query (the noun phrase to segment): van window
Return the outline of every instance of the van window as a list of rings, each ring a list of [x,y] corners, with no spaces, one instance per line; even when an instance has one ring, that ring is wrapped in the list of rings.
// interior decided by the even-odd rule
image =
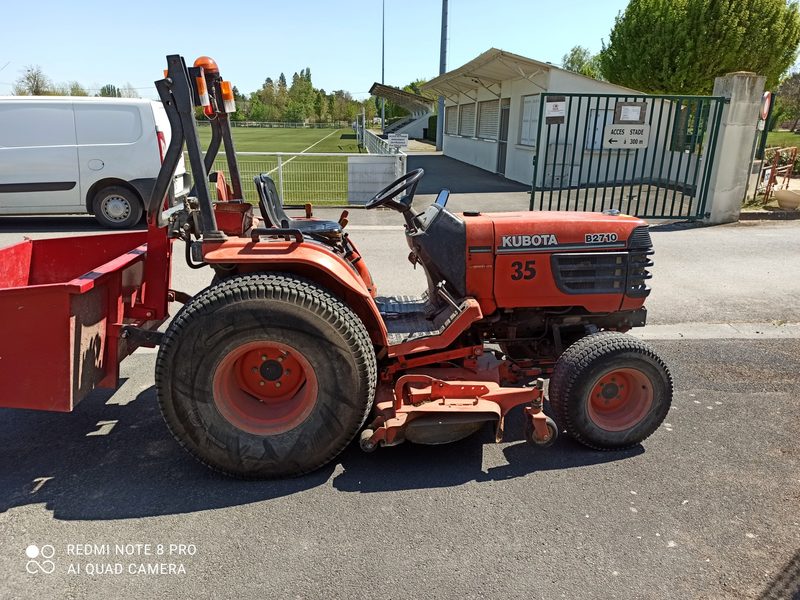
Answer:
[[[133,143],[142,136],[141,116],[137,106],[117,106],[86,104],[88,105],[75,104],[78,144],[84,145]]]
[[[61,146],[75,144],[75,128],[71,103],[56,104],[9,102],[0,102],[0,147]]]

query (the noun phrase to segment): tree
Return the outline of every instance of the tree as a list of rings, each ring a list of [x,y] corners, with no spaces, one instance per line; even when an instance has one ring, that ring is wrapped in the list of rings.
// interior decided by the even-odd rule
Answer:
[[[562,67],[567,70],[597,79],[601,77],[599,61],[599,56],[591,54],[588,48],[576,44],[570,51],[562,57]]]
[[[52,93],[52,82],[44,73],[40,66],[36,65],[32,65],[25,68],[21,77],[14,82],[13,89],[13,95],[47,95]]]
[[[752,71],[767,77],[766,87],[775,87],[782,75],[794,62],[800,38],[800,20],[797,3],[793,0],[669,0],[631,0],[624,12],[617,17],[607,45],[600,53],[601,72],[608,81],[648,92],[662,93],[707,94],[712,90],[714,78],[735,71]]]
[[[100,90],[98,95],[101,97],[121,97],[121,94],[114,84],[105,84]]]
[[[136,89],[128,82],[122,87],[122,88],[118,90],[120,96],[124,98],[138,98],[140,97]]]
[[[67,84],[68,88],[68,96],[89,96],[88,92],[78,81],[72,81]]]
[[[777,100],[778,104],[773,110],[773,117],[777,116],[779,111],[781,117],[785,119],[792,119],[794,122],[791,128],[792,132],[796,130],[800,121],[800,72],[789,75],[780,85],[777,90]],[[776,117],[773,121],[778,121]]]

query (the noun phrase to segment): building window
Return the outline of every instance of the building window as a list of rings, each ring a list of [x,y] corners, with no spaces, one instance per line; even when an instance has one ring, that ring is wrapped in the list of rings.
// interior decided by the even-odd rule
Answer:
[[[536,146],[538,131],[540,95],[522,96],[522,116],[521,123],[520,144],[528,146]]]
[[[475,103],[471,103],[469,104],[464,104],[459,107],[460,112],[459,119],[459,135],[467,137],[475,137]]]
[[[484,139],[496,140],[498,135],[500,105],[499,100],[485,101],[478,103],[478,133],[477,137]]]
[[[457,114],[458,106],[448,106],[445,110],[445,133],[453,135],[457,134],[458,129]]]

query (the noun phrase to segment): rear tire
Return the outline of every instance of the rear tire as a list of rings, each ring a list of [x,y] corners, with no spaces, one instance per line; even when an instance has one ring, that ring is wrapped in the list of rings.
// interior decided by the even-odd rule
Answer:
[[[95,193],[92,204],[94,215],[99,224],[107,228],[120,229],[126,229],[135,226],[141,219],[143,212],[143,205],[136,193],[123,186],[108,186]]]
[[[673,390],[672,377],[665,363],[647,344],[631,336],[615,332],[600,332],[583,338],[569,347],[557,361],[549,386],[549,400],[556,422],[578,441],[590,447],[603,450],[627,448],[636,445],[651,435],[664,420],[671,405]]]
[[[247,478],[269,478],[300,475],[319,468],[337,456],[359,431],[371,409],[377,378],[376,357],[365,326],[347,306],[313,283],[289,276],[258,274],[231,277],[197,294],[175,318],[166,333],[156,361],[156,383],[161,411],[173,435],[195,458],[214,469],[230,475]]]

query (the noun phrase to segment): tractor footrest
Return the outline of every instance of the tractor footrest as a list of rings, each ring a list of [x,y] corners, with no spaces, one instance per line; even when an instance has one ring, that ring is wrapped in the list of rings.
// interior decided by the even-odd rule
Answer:
[[[426,312],[417,312],[401,314],[396,318],[385,320],[388,334],[389,345],[395,345],[419,339],[441,335],[447,328],[466,308],[466,303],[462,303],[458,309],[450,307],[442,311],[431,320]]]
[[[397,319],[404,315],[410,315],[416,313],[420,313],[424,315],[429,315],[433,313],[434,307],[429,303],[427,292],[422,296],[405,296],[407,295],[385,297],[381,296],[376,297],[375,301],[378,307],[380,313],[384,319]]]

